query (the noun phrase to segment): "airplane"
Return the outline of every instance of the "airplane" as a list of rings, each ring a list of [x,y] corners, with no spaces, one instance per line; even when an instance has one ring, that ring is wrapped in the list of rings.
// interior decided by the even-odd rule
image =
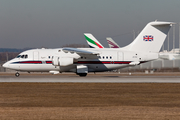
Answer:
[[[104,48],[104,47],[92,34],[88,33],[84,33],[84,35],[88,44],[90,48]]]
[[[169,52],[159,52],[159,59],[168,60],[179,60],[180,58],[180,54],[176,53],[173,52],[173,50]],[[91,46],[90,41],[89,43],[87,39],[90,39],[90,37],[92,42],[93,41],[96,43],[101,44],[92,34],[88,33],[84,33],[84,35],[88,44],[90,44],[88,45],[92,47],[90,48],[103,48],[105,47],[100,47],[97,45],[93,47]],[[110,49],[111,48],[120,48],[120,47],[112,38],[108,37],[106,39],[108,43]],[[179,52],[179,49],[175,50],[177,51],[178,50]],[[94,37],[91,37],[92,35]]]
[[[174,53],[172,49],[170,52],[159,52],[159,59],[168,60],[179,60],[180,58],[180,54],[178,53]],[[106,38],[109,46],[109,48],[120,48],[120,47],[112,38],[108,37]],[[179,49],[177,49],[175,50],[179,52]]]
[[[104,47],[92,34],[88,33],[84,33],[84,35],[88,44],[90,48],[104,48]],[[109,38],[106,38],[109,45],[109,48],[120,48],[118,44],[111,38],[107,37]]]
[[[53,74],[57,74],[63,72],[73,72],[81,77],[85,77],[89,72],[99,72],[108,71],[116,69],[120,69],[125,67],[134,66],[147,62],[154,60],[159,58],[159,52],[169,30],[174,23],[170,22],[155,21],[148,23],[138,36],[136,37],[134,41],[127,46],[115,49],[113,48],[65,48],[47,49],[41,48],[43,49],[33,49],[25,51],[21,53],[15,58],[3,64],[3,67],[11,69],[16,70],[15,76],[17,77],[20,75],[18,71],[35,72],[48,72]],[[102,44],[97,43],[100,45]]]
[[[108,43],[110,49],[111,48],[120,48],[120,47],[112,38],[108,37],[106,39]]]
[[[172,49],[172,50],[168,52],[169,51],[165,50],[164,51],[159,53],[159,57],[160,59],[169,60],[180,60],[180,51],[179,53],[180,49],[179,48],[177,49]]]

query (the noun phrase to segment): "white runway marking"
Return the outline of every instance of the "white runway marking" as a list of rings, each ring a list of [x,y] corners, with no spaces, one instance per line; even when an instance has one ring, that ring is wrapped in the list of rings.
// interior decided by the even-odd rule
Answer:
[[[1,82],[31,82],[48,83],[180,83],[180,77],[178,76],[89,76],[85,77],[73,76],[22,76],[18,77],[10,76],[1,76],[0,81]]]

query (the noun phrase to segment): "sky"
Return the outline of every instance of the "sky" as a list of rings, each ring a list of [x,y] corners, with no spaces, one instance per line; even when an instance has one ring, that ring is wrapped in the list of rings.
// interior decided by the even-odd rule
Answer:
[[[85,38],[83,33],[91,33],[101,42],[103,46],[108,47],[108,45],[106,41],[106,37],[111,37],[118,43],[120,47],[127,45],[133,41],[133,31],[135,31],[136,35],[144,28],[147,23],[155,20],[164,21],[168,21],[177,23],[175,26],[175,31],[176,47],[179,47],[179,33],[180,11],[180,0],[0,0],[0,48],[39,48],[43,47],[50,48],[58,48],[68,44],[82,44],[87,45]],[[172,28],[170,31],[170,48],[172,48]],[[167,49],[167,41],[165,41],[165,49]]]

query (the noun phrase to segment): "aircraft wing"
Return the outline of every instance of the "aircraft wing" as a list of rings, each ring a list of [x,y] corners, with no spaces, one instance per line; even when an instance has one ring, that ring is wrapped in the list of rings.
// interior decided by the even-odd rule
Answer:
[[[92,51],[83,50],[76,48],[63,48],[62,50],[65,52],[74,52],[78,54],[92,55],[98,55],[100,53]]]

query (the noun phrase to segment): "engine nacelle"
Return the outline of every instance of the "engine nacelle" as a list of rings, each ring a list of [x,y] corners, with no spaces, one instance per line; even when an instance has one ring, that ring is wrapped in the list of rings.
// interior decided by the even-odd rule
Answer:
[[[55,66],[59,66],[59,57],[55,56],[52,58],[52,64]]]
[[[74,64],[73,63],[73,58],[67,57],[68,58],[64,57],[66,58],[60,58],[59,61],[59,65],[62,66],[66,66]]]
[[[74,64],[73,63],[73,58],[69,57],[53,57],[52,62],[53,65],[56,66],[66,66]]]

